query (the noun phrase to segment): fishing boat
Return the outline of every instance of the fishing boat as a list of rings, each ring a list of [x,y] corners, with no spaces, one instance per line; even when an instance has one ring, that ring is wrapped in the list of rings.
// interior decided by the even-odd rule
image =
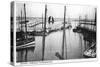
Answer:
[[[89,58],[95,58],[96,56],[96,43],[92,43],[91,47],[90,47],[86,50],[84,51],[83,56]]]
[[[22,18],[22,10],[21,13],[21,21],[18,23],[21,24],[21,30],[16,32],[16,48],[17,50],[29,48],[35,47],[35,38],[32,34],[31,36],[29,31],[27,31],[27,23],[30,21],[26,20],[26,11],[25,4],[24,5],[24,9],[25,19],[23,21]],[[23,29],[23,27],[23,23],[25,25],[24,29],[25,27],[25,31],[23,31],[22,27]]]

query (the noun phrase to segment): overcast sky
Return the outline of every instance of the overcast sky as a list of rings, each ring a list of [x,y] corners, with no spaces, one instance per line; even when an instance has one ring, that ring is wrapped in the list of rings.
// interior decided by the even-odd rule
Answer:
[[[73,5],[66,5],[66,17],[75,18],[79,18],[77,17],[82,16],[82,18],[84,18],[86,14],[88,17],[88,19],[93,19],[95,14],[95,9],[93,7],[87,6]],[[38,3],[34,3],[28,2],[29,3],[25,3],[26,5],[26,16],[29,17],[41,17],[42,15],[43,13],[44,15],[45,8],[45,4]],[[52,4],[47,4],[47,16],[52,16],[56,18],[63,18],[64,16],[64,5]],[[16,15],[19,16],[21,15],[21,9],[23,13],[24,13],[23,9],[24,10],[24,3],[17,3],[16,6]],[[24,17],[24,14],[23,15]]]

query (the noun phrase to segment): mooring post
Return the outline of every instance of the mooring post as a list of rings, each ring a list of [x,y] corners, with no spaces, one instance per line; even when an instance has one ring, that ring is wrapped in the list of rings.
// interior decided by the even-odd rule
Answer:
[[[45,37],[46,27],[46,23],[47,11],[47,5],[45,5],[45,15],[44,22],[44,26],[43,37],[43,41],[42,54],[42,60],[44,60],[45,47]]]

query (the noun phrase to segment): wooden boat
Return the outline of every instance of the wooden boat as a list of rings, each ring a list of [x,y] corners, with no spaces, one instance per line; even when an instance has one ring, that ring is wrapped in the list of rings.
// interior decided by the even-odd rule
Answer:
[[[22,10],[21,13],[21,23],[20,21],[21,27],[21,31],[17,32],[16,33],[16,49],[19,50],[20,49],[34,47],[35,45],[35,38],[32,34],[31,36],[27,30],[27,24],[28,20],[26,20],[26,11],[25,4],[24,5],[24,6],[25,20],[23,22],[22,19]],[[25,33],[22,29],[22,24],[25,24]]]
[[[96,44],[94,43],[92,43],[91,47],[89,47],[85,52],[84,50],[83,56],[86,57],[91,58],[95,58],[96,56]]]

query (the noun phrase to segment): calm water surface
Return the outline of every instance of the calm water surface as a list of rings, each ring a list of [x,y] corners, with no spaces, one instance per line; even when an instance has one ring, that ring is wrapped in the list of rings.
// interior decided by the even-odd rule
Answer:
[[[62,50],[65,50],[64,51],[64,59],[77,59],[84,58],[83,55],[83,51],[88,47],[87,44],[89,42],[84,41],[83,38],[82,34],[76,33],[74,33],[72,29],[75,27],[75,24],[72,24],[72,28],[70,29],[66,29],[65,43],[64,48],[65,49],[62,49],[63,32],[64,31],[60,31],[54,32],[52,33],[47,36],[46,35],[45,46],[45,51],[44,60],[59,60],[59,57],[58,57],[54,54],[59,53],[60,56],[62,54]],[[35,48],[28,49],[27,56],[27,61],[41,61],[42,59],[42,41],[43,37],[41,36],[37,36],[35,37],[35,41],[36,45],[35,43]],[[17,51],[17,61],[25,61],[26,50],[20,50],[22,51]]]

